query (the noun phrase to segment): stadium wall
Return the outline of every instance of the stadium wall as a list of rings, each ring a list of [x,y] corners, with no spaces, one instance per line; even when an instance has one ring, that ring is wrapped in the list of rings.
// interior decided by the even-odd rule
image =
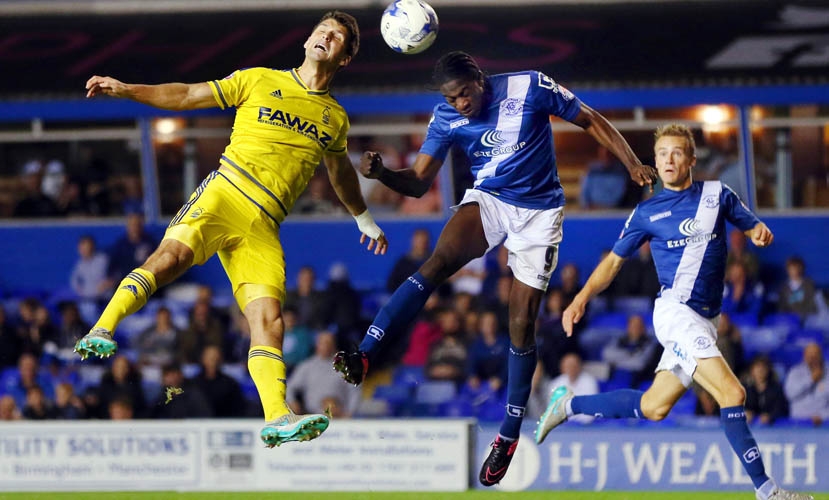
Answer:
[[[221,420],[90,422],[33,422],[0,424],[0,491],[179,490],[357,491],[464,491],[477,483],[473,474],[487,453],[496,425],[477,426],[472,420],[335,421],[322,437],[309,443],[292,443],[269,451],[258,440],[259,420]],[[511,469],[497,490],[560,490],[751,491],[751,484],[715,420],[708,426],[682,427],[660,424],[606,423],[599,425],[568,424],[554,432],[542,446],[535,446],[530,425],[526,425]],[[813,492],[829,492],[829,476],[821,474],[829,460],[829,428],[762,428],[754,429],[768,470],[784,487]]]
[[[287,220],[281,228],[281,239],[286,255],[288,286],[293,288],[296,274],[300,266],[311,265],[315,270],[322,286],[327,279],[328,270],[332,263],[339,261],[347,264],[353,285],[361,289],[382,289],[396,259],[408,251],[412,230],[421,227],[427,228],[436,240],[444,223],[443,219],[420,220],[400,219],[379,221],[389,238],[390,250],[386,256],[374,256],[359,245],[359,234],[352,220]],[[118,221],[98,224],[36,223],[0,225],[0,291],[6,294],[33,291],[53,291],[67,288],[71,269],[78,257],[76,248],[78,239],[83,234],[93,234],[100,249],[107,249],[124,231],[122,222]],[[769,215],[761,215],[775,234],[775,243],[767,249],[755,249],[762,263],[765,281],[772,284],[783,277],[783,262],[791,255],[800,255],[805,260],[808,274],[822,287],[829,287],[829,240],[826,236],[829,220],[826,215]],[[573,262],[581,269],[583,280],[597,263],[602,251],[611,247],[625,221],[626,213],[602,216],[568,216],[564,223],[564,240],[560,252],[559,264]],[[213,286],[219,291],[227,287],[227,281],[217,259],[213,258],[205,266],[194,268],[184,279]],[[166,228],[152,225],[150,230],[160,238]]]

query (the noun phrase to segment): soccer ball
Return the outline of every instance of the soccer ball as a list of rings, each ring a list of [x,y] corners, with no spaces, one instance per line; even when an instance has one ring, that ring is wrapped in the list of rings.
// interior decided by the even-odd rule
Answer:
[[[385,9],[381,19],[381,34],[387,45],[397,52],[407,54],[416,54],[429,48],[436,38],[438,30],[438,18],[433,8],[423,0],[396,0]]]

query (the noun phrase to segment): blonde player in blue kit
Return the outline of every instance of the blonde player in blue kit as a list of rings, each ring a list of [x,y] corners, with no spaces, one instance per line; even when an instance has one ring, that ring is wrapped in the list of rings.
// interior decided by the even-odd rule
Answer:
[[[217,252],[232,286],[233,293],[250,326],[251,338],[248,366],[260,396],[267,424],[260,434],[268,448],[290,441],[307,441],[320,435],[330,424],[326,415],[294,415],[285,403],[286,373],[281,351],[284,329],[281,307],[285,297],[285,262],[279,238],[280,225],[307,184],[322,159],[337,195],[355,218],[362,235],[360,241],[376,254],[385,254],[388,242],[368,211],[360,191],[357,176],[347,154],[346,142],[349,122],[345,111],[327,90],[337,71],[348,65],[359,49],[359,30],[356,20],[349,14],[334,10],[325,14],[304,43],[305,57],[301,67],[285,70],[253,68],[236,71],[224,79],[194,84],[172,83],[157,85],[126,84],[109,77],[92,76],[86,84],[88,98],[102,94],[129,99],[167,110],[236,107],[236,116],[229,144],[221,157],[219,168],[208,175],[171,222],[157,251],[122,281],[95,326],[74,347],[84,360],[88,356],[110,357],[118,348],[111,336],[121,320],[143,307],[157,288],[175,280],[194,264],[200,265]]]
[[[656,338],[664,348],[653,383],[647,391],[624,389],[588,396],[577,396],[565,385],[554,389],[536,430],[536,442],[541,443],[548,433],[574,415],[584,414],[602,418],[634,418],[658,421],[664,419],[693,381],[709,392],[720,405],[723,430],[735,454],[754,485],[756,500],[811,500],[812,496],[782,489],[766,473],[760,450],[747,424],[745,410],[745,389],[724,360],[716,344],[727,252],[726,241],[726,221],[736,225],[758,248],[770,245],[774,238],[770,229],[751,212],[731,189],[719,181],[692,181],[692,169],[696,162],[694,137],[686,125],[668,124],[656,130],[654,147],[657,170],[664,189],[653,197],[638,204],[627,220],[614,248],[598,265],[562,316],[562,326],[569,337],[575,325],[583,318],[587,303],[611,283],[624,263],[645,241],[649,241],[662,288],[654,306],[653,320]]]

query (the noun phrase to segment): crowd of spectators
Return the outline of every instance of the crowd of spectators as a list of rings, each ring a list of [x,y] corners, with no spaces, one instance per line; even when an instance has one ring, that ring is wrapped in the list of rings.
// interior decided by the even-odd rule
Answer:
[[[231,297],[216,297],[210,288],[193,286],[184,294],[161,290],[143,310],[124,321],[116,335],[121,348],[113,360],[80,362],[71,351],[75,340],[89,330],[118,273],[143,259],[143,249],[154,245],[139,216],[131,218],[124,236],[108,251],[99,250],[90,236],[79,238],[77,263],[69,281],[75,297],[7,297],[0,311],[0,420],[232,417],[260,416],[261,409],[246,367],[250,332]],[[406,341],[374,368],[360,389],[344,384],[330,366],[334,351],[356,344],[388,292],[420,265],[431,250],[431,235],[426,229],[413,230],[409,249],[400,254],[384,288],[376,290],[355,290],[345,264],[334,262],[322,280],[310,266],[298,268],[283,308],[285,327],[283,356],[288,370],[288,403],[297,411],[324,412],[343,418],[366,415],[452,415],[497,420],[502,413],[509,339],[507,334],[510,275],[505,248],[496,249],[432,295],[411,326]],[[746,385],[748,415],[764,425],[787,419],[819,425],[829,419],[829,375],[824,358],[829,339],[823,295],[809,277],[802,260],[794,256],[786,261],[787,278],[780,284],[761,283],[758,272],[762,265],[746,248],[739,232],[731,234],[725,301],[718,326],[720,351]],[[560,315],[583,284],[581,269],[564,261],[554,276],[537,322],[538,362],[529,413],[540,412],[552,387],[565,384],[581,395],[620,388],[647,388],[662,350],[653,334],[650,313],[659,286],[647,245],[637,256],[628,260],[614,285],[590,304],[588,314],[571,338],[564,335]],[[696,386],[689,396],[690,405],[678,405],[675,412],[690,415],[719,415],[712,397]],[[169,395],[167,388],[183,389]]]

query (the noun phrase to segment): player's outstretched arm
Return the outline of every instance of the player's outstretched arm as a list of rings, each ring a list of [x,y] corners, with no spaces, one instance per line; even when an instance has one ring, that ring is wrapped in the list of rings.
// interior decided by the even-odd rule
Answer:
[[[592,298],[600,293],[608,287],[620,270],[625,260],[611,251],[598,265],[591,274],[584,286],[565,310],[562,317],[562,325],[568,337],[572,335],[575,324],[581,320],[584,314],[587,304]]]
[[[582,102],[581,110],[572,123],[581,127],[615,155],[626,167],[633,181],[642,186],[648,185],[652,190],[658,176],[655,168],[651,166],[642,164],[620,132],[602,115]]]
[[[368,210],[360,189],[358,179],[353,166],[348,156],[344,154],[334,155],[329,154],[323,156],[323,161],[327,169],[329,179],[337,195],[355,219],[361,234],[360,244],[364,244],[366,239],[369,239],[367,248],[374,251],[375,255],[387,253],[388,242],[383,232],[375,222]]]
[[[767,226],[762,222],[758,222],[753,228],[745,232],[746,236],[750,239],[755,246],[760,247],[764,247],[768,246],[772,243],[774,238],[773,234]]]
[[[208,83],[185,84],[181,83],[168,83],[156,85],[130,84],[124,83],[112,77],[95,75],[86,82],[87,98],[103,95],[129,99],[158,108],[176,111],[214,107],[218,107]]]
[[[379,153],[368,151],[361,157],[360,172],[366,177],[380,180],[383,184],[395,191],[407,196],[420,198],[428,191],[437,173],[442,165],[441,161],[427,154],[419,153],[413,166],[410,168],[393,171],[386,168]]]

